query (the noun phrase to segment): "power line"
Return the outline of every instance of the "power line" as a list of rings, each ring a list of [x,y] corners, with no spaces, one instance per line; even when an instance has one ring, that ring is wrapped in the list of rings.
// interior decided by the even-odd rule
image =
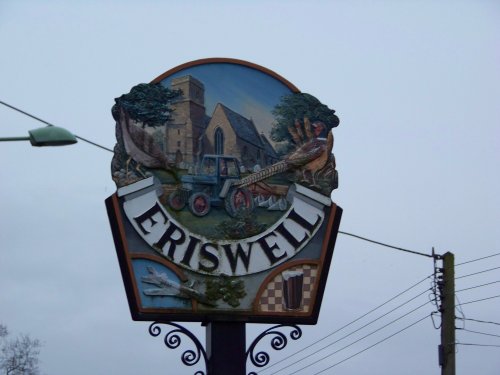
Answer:
[[[500,349],[500,345],[481,344],[471,343],[464,343],[456,342],[455,345],[473,346],[486,347],[499,347]],[[314,375],[316,375],[315,373]]]
[[[392,324],[405,317],[416,311],[430,302],[426,301],[425,303],[419,306],[399,317],[373,331],[368,334],[333,352],[315,361],[315,363],[305,366],[289,374],[292,375],[309,367],[345,349],[378,332]],[[287,366],[271,374],[273,375],[297,363],[297,361]],[[314,355],[320,351],[317,351],[311,355]]]
[[[463,320],[471,321],[475,322],[487,324],[499,325],[500,327],[500,323],[496,322],[480,320],[476,319],[468,318],[458,318],[456,319]]]
[[[489,297],[476,300],[466,302],[462,303],[462,305],[469,304],[482,301],[488,300],[496,298],[499,298],[500,296],[500,295],[495,295],[497,296],[493,296]]]
[[[438,313],[439,312],[435,311],[433,313],[432,311],[430,315],[432,323],[434,327],[436,330],[441,328],[442,327],[442,323],[439,324],[439,326],[436,325],[434,319],[434,315]]]
[[[360,239],[365,241],[383,246],[405,252],[428,257],[433,258],[433,255],[423,253],[411,250],[398,247],[373,240],[357,235],[339,230],[338,233],[346,235]]]
[[[426,316],[418,320],[402,329],[387,337],[364,349],[328,367],[320,371],[313,374],[313,375],[317,375],[322,373],[348,360],[362,353],[387,340],[411,327],[428,318],[427,314]]]
[[[14,110],[34,119],[45,124],[49,126],[56,126],[44,120],[27,112],[20,109],[2,101],[0,101],[0,104],[2,104]],[[75,135],[76,138],[80,140],[100,148],[113,153],[114,151],[108,148],[98,144],[94,142],[84,138],[77,135]]]
[[[20,109],[2,101],[0,101],[0,104],[2,104],[10,108],[27,116],[32,118],[49,126],[54,126],[54,125],[42,119],[31,114]]]
[[[493,334],[487,333],[471,330],[464,328],[459,328],[459,330],[460,330],[477,334],[486,335],[486,336],[499,337],[500,339],[500,335]]]
[[[104,150],[114,153],[114,151],[108,148],[98,144],[94,142],[84,138],[77,135],[75,135],[76,138],[81,140],[87,143],[95,146]]]
[[[301,352],[315,345],[338,332],[360,320],[368,315],[373,312],[379,309],[400,296],[419,285],[431,276],[426,276],[426,277],[417,282],[388,300],[379,305],[350,322],[339,328],[327,335],[316,341],[307,347],[299,350],[278,361],[262,370],[260,372],[264,372],[277,365],[283,362]]]
[[[488,283],[482,284],[475,286],[466,288],[459,290],[455,291],[457,292],[461,292],[466,291],[472,289],[478,288],[489,285],[493,284],[498,283],[500,282],[500,280],[499,280]]]
[[[436,307],[439,311],[440,299],[440,294],[439,296],[437,292],[438,286],[438,272],[441,273],[441,269],[437,267],[437,258],[435,255],[433,258],[433,278],[431,282],[431,289],[433,296],[434,294],[433,305],[434,303]],[[436,329],[436,325],[434,323],[433,314],[431,314],[431,318],[434,326]],[[435,253],[434,246],[432,249],[432,254],[434,255]]]
[[[463,311],[461,302],[457,294],[455,294],[455,297],[458,303],[458,306],[456,306],[456,310],[461,314],[464,319],[465,317],[465,315]],[[465,323],[464,321],[464,327],[462,328],[465,328]]]
[[[345,335],[331,343],[328,344],[315,351],[312,355],[318,354],[320,352],[354,334],[366,327],[386,316],[389,314],[419,297],[423,294],[429,292],[426,289],[425,291],[410,299],[377,318],[369,322],[357,329]],[[277,371],[275,373],[279,372],[285,369],[290,367],[308,357],[307,356],[296,360]],[[416,308],[417,309],[430,302],[426,301],[424,304]],[[364,337],[366,337],[378,331],[378,329],[370,334]],[[388,324],[391,324],[401,318],[401,317]],[[380,328],[379,330],[387,326],[387,325]],[[355,342],[347,346],[347,347],[355,343]]]
[[[499,267],[496,267],[492,268],[477,272],[469,274],[464,275],[459,277],[456,277],[455,280],[468,277],[471,276],[488,272],[496,269],[500,269],[500,265]]]
[[[493,257],[500,255],[500,253],[496,253],[494,254],[493,254],[479,258],[474,259],[464,262],[456,264],[455,266],[458,266],[474,262],[485,259]]]

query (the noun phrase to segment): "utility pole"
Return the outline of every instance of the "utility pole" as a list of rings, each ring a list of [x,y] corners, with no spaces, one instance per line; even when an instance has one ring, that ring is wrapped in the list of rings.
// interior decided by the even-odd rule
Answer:
[[[441,305],[440,309],[441,315],[441,343],[439,347],[439,361],[441,368],[441,375],[455,375],[455,312],[454,257],[454,253],[448,252],[442,256],[443,263],[442,274],[442,280],[438,282],[441,298]]]

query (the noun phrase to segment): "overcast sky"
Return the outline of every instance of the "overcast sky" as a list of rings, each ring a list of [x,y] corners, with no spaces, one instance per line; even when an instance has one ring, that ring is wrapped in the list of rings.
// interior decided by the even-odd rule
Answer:
[[[229,57],[246,60],[267,67],[336,110],[341,122],[334,134],[340,185],[331,198],[344,209],[341,230],[420,252],[454,252],[457,264],[500,252],[500,129],[500,7],[497,1],[308,1],[210,1],[0,1],[0,99],[110,148],[115,144],[114,122],[110,113],[114,98],[180,64],[206,57]],[[27,332],[45,343],[41,355],[43,375],[173,374],[194,374],[180,364],[180,352],[166,350],[161,339],[148,336],[148,324],[131,320],[103,200],[116,191],[110,172],[111,153],[81,142],[72,147],[39,149],[21,142],[1,144],[0,271],[0,321],[14,333]],[[273,361],[306,347],[433,273],[432,259],[405,253],[339,235],[318,326],[303,326],[304,336],[279,353],[269,350]],[[438,355],[439,332],[429,318],[390,339],[322,373],[348,375],[439,374]],[[436,308],[430,304],[324,360],[319,360],[426,302],[428,279],[398,299],[321,343],[330,343],[422,292],[422,296],[385,317],[312,357],[312,346],[301,366],[313,361],[317,364],[297,373],[311,375],[342,361],[429,314]],[[500,294],[497,283],[457,293],[466,318],[500,322],[500,298],[468,303]],[[500,348],[458,345],[457,373],[495,375],[500,367]],[[1,136],[20,136],[42,124],[0,105]],[[458,290],[500,280],[499,269],[456,280]],[[456,267],[457,277],[500,266],[500,256]],[[458,342],[499,345],[500,339],[458,329]],[[466,329],[500,335],[499,326],[466,321]],[[267,327],[254,325],[247,328],[249,340]],[[204,330],[196,323],[186,325],[204,340]],[[294,366],[277,374],[290,374],[301,367]],[[261,374],[273,374],[279,365]]]

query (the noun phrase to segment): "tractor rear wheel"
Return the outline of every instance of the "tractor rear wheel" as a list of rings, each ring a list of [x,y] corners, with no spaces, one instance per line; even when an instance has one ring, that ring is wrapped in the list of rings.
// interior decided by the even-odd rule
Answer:
[[[224,202],[225,208],[227,212],[231,217],[235,217],[241,214],[250,213],[254,210],[254,203],[252,195],[250,191],[246,188],[233,188],[226,197]]]
[[[168,204],[174,211],[178,211],[182,210],[185,206],[186,204],[186,200],[183,196],[181,192],[179,190],[175,190],[169,195],[167,200]]]
[[[206,194],[202,192],[198,192],[193,194],[189,199],[189,208],[192,213],[196,216],[200,217],[204,216],[208,214],[210,210],[210,197]]]

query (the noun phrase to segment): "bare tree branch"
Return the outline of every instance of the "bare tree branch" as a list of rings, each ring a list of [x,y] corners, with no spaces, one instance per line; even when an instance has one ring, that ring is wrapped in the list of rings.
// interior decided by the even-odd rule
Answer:
[[[39,356],[41,345],[40,341],[37,339],[33,339],[28,335],[23,334],[9,340],[2,340],[0,348],[0,370],[2,370],[5,375],[39,375]],[[0,325],[0,337],[5,338],[8,334],[7,327],[3,325]]]

